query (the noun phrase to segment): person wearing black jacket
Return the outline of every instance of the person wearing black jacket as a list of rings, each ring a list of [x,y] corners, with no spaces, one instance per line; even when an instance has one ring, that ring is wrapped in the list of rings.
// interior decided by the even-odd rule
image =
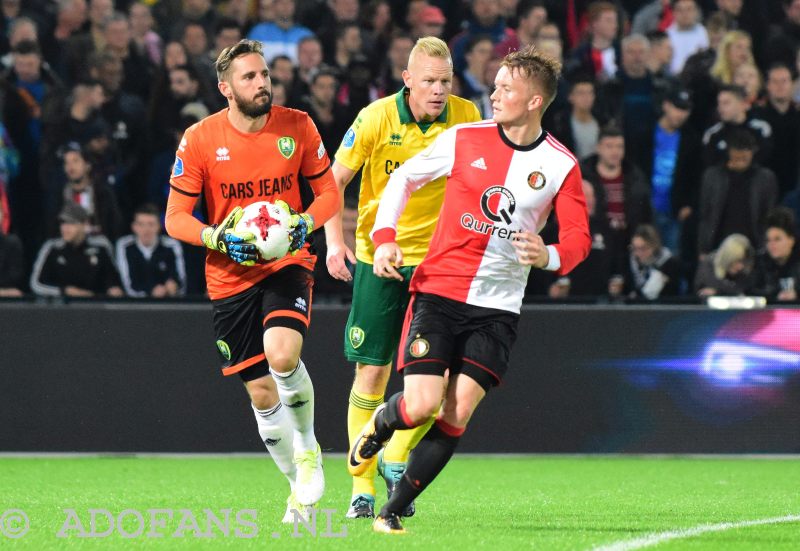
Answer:
[[[754,272],[755,280],[753,294],[764,296],[771,301],[797,301],[800,282],[800,247],[797,242],[797,229],[794,214],[791,210],[785,207],[776,207],[767,215],[765,249],[758,253]]]
[[[86,228],[90,218],[82,207],[73,203],[67,203],[59,215],[61,238],[47,240],[40,250],[34,265],[30,281],[32,291],[38,296],[54,296],[85,297],[102,296],[119,297],[123,296],[119,276],[113,260],[110,243],[104,236],[88,236]]]
[[[23,249],[22,244],[18,237],[12,234],[6,234],[2,229],[3,223],[3,210],[0,208],[0,297],[17,297],[22,296],[22,287],[24,275],[24,266]]]

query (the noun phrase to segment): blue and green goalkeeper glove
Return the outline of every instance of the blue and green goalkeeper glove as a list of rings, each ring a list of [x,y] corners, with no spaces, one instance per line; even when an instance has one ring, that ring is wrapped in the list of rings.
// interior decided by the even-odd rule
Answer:
[[[206,227],[202,230],[201,239],[207,248],[223,253],[239,264],[246,266],[254,266],[258,257],[258,253],[255,243],[255,235],[249,232],[235,232],[234,228],[243,215],[243,209],[237,206],[218,224]]]
[[[274,204],[285,211],[290,215],[289,222],[291,242],[289,248],[289,252],[293,253],[302,248],[306,241],[307,237],[314,229],[314,221],[312,216],[306,213],[300,214],[293,210],[284,200],[278,200]]]

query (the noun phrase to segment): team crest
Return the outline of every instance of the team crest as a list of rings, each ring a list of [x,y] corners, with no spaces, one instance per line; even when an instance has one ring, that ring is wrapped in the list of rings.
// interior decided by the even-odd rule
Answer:
[[[358,349],[363,343],[365,339],[365,335],[363,330],[360,327],[354,326],[350,328],[348,336],[351,345],[354,349]]]
[[[222,340],[217,340],[216,345],[219,351],[225,359],[229,361],[231,358],[231,354],[230,349],[226,342]]]
[[[530,173],[527,180],[529,186],[534,190],[539,190],[543,188],[546,184],[546,179],[543,173],[538,171],[533,171],[535,172]]]
[[[296,143],[293,137],[285,136],[278,139],[277,145],[280,152],[287,160],[291,158],[295,151]]]
[[[418,336],[414,341],[413,341],[409,347],[409,352],[413,357],[418,358],[422,357],[428,354],[430,350],[430,346],[429,342],[425,339]]]

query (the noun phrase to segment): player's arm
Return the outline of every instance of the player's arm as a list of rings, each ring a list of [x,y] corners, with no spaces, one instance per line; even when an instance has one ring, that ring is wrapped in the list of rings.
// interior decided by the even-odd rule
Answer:
[[[588,223],[588,215],[585,199],[581,185],[582,177],[577,163],[567,176],[554,199],[554,208],[559,227],[559,242],[551,245],[545,245],[541,237],[528,231],[519,232],[512,243],[515,246],[520,263],[547,270],[563,275],[569,272],[589,255],[591,240]]]
[[[194,138],[188,130],[178,151],[170,182],[170,192],[168,198],[165,221],[165,229],[170,236],[190,244],[203,246],[226,255],[237,263],[245,265],[254,265],[258,257],[257,249],[254,243],[255,237],[252,233],[235,233],[234,227],[242,215],[242,210],[239,206],[234,209],[218,224],[206,225],[193,216],[192,212],[203,185],[202,158],[193,150]]]
[[[332,168],[333,177],[339,194],[340,206],[339,211],[325,223],[325,231],[327,250],[326,264],[331,277],[344,281],[352,281],[352,276],[345,264],[345,258],[352,263],[356,262],[355,253],[345,245],[343,227],[344,191],[357,173],[338,161],[334,161]]]
[[[370,235],[375,245],[375,252],[373,268],[374,273],[380,277],[396,279],[402,281],[402,277],[396,269],[403,264],[403,254],[396,242],[396,233],[397,223],[405,208],[412,193],[418,190],[431,181],[451,173],[455,158],[456,129],[451,128],[438,137],[433,144],[407,161],[392,173],[380,201],[375,223]]]

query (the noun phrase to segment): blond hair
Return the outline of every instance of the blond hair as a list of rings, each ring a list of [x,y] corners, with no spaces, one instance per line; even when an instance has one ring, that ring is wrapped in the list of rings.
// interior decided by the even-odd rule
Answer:
[[[427,36],[418,39],[411,51],[409,56],[408,65],[411,66],[412,62],[419,53],[430,57],[446,59],[452,67],[452,59],[450,51],[446,43],[437,37],[431,36]]]
[[[721,40],[717,49],[717,54],[715,62],[710,71],[711,75],[724,84],[732,84],[734,68],[730,65],[729,50],[733,43],[739,40],[746,40],[750,45],[748,58],[747,62],[755,64],[752,52],[752,41],[750,35],[744,31],[734,30],[726,33]]]
[[[721,280],[725,278],[728,271],[734,263],[740,261],[744,263],[747,269],[752,264],[753,252],[752,246],[748,238],[744,235],[736,233],[730,235],[724,239],[713,256],[713,267],[715,276]]]
[[[215,68],[219,82],[227,80],[231,64],[236,58],[253,53],[260,54],[263,58],[263,47],[261,42],[247,39],[243,39],[236,44],[226,48],[221,51],[215,63]]]
[[[551,104],[556,95],[557,87],[562,65],[559,61],[536,49],[534,45],[530,44],[519,50],[507,54],[503,60],[500,66],[507,67],[512,74],[516,71],[524,77],[535,81],[540,88],[544,99],[542,112]]]

